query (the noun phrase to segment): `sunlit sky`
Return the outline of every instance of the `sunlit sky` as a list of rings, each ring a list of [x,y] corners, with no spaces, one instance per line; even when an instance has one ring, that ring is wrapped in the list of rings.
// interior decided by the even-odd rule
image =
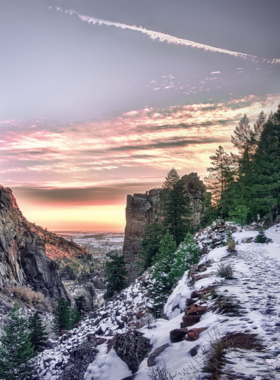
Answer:
[[[210,156],[220,144],[228,151],[232,150],[230,136],[245,112],[253,124],[262,109],[265,113],[275,112],[280,101],[280,69],[279,24],[280,0],[140,0],[0,0],[0,115],[1,185],[12,188],[22,212],[30,221],[53,230],[124,230],[126,195],[160,186],[169,170],[174,166],[180,175],[195,171],[203,178],[207,173]]]

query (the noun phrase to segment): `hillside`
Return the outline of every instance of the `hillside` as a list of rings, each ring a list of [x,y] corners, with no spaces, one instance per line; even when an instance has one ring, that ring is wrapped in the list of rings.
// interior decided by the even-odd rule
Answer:
[[[67,293],[62,283],[58,269],[57,261],[82,261],[86,259],[88,255],[83,248],[73,242],[71,242],[28,221],[23,215],[19,208],[11,190],[0,186],[0,193],[0,287],[2,291],[7,291],[14,286],[29,287],[34,291],[41,292],[47,297],[57,299],[61,297],[68,298]]]
[[[206,375],[203,370],[207,364],[215,363],[210,350],[218,340],[224,342],[221,359],[224,364],[219,370],[221,379],[279,379],[280,329],[279,284],[278,280],[280,267],[279,255],[280,241],[280,224],[267,230],[265,235],[273,241],[265,244],[253,243],[258,232],[252,230],[233,233],[237,243],[235,251],[229,253],[225,247],[215,248],[201,258],[200,262],[182,277],[166,303],[165,310],[168,319],[154,319],[147,313],[148,303],[145,275],[122,292],[73,331],[71,337],[64,336],[61,342],[53,342],[54,348],[44,352],[37,358],[40,369],[40,379],[77,379],[120,380],[126,378],[140,380],[148,380],[152,370],[165,367],[175,380],[184,379],[204,379]],[[232,267],[232,278],[225,279],[217,274],[221,265]],[[77,377],[68,377],[72,367],[73,374],[78,373]],[[83,356],[86,351],[88,356]]]

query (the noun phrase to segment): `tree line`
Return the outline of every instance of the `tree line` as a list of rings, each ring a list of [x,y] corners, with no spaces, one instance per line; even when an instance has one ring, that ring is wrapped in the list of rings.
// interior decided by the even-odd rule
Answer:
[[[207,169],[209,175],[205,179],[206,185],[209,192],[206,204],[208,211],[205,217],[204,224],[206,225],[218,217],[240,220],[244,224],[253,220],[266,217],[271,225],[275,216],[279,213],[280,199],[280,105],[277,112],[270,114],[268,118],[261,112],[255,124],[251,127],[248,117],[244,115],[235,129],[231,140],[234,147],[238,149],[238,154],[229,153],[225,152],[223,147],[219,146],[214,155],[210,157],[212,166]]]

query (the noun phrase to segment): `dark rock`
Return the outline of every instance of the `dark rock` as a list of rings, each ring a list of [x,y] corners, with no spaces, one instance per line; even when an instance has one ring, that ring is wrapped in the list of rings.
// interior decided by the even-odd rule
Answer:
[[[186,306],[189,306],[195,303],[196,302],[198,302],[196,300],[192,299],[187,299],[186,304]]]
[[[82,344],[77,348],[73,350],[70,354],[70,358],[59,378],[59,380],[84,380],[84,374],[86,371],[88,366],[94,359],[98,351],[91,343],[87,342]]]
[[[141,269],[135,265],[137,262],[137,254],[140,249],[140,242],[144,234],[146,227],[152,223],[161,221],[160,212],[160,189],[152,189],[143,194],[127,195],[126,214],[126,220],[125,235],[123,249],[123,254],[127,263],[128,279],[128,284],[130,284],[134,281]],[[190,202],[190,208],[192,212],[190,216],[191,224],[194,227],[200,224],[201,219],[205,212],[203,202],[206,192],[206,188],[202,181],[198,177],[197,173],[191,173],[188,175],[184,175],[181,179],[188,195]]]
[[[175,329],[171,331],[170,332],[170,339],[171,343],[181,342],[185,337],[188,332],[188,329],[184,328],[180,328],[182,329]]]
[[[201,332],[202,332],[208,328],[209,327],[204,327],[206,328],[195,328],[188,331],[188,340],[190,341],[194,341],[198,339]]]
[[[149,356],[147,360],[147,364],[149,368],[150,367],[156,365],[156,360],[155,362],[156,357],[160,355],[166,348],[170,346],[168,343],[166,343],[158,348],[152,353]]]
[[[197,355],[198,351],[200,346],[198,345],[197,345],[193,347],[189,350],[190,355],[193,357]]]
[[[190,316],[183,316],[183,323],[184,327],[188,327],[193,325],[200,321],[201,316],[197,315],[199,316],[192,315]]]
[[[59,239],[55,234],[46,232],[43,228],[36,226],[28,221],[22,214],[10,189],[0,186],[0,261],[1,265],[0,288],[6,286],[8,287],[16,285],[21,286],[29,286],[35,291],[41,292],[46,296],[57,299],[61,297],[68,299],[67,293],[61,281],[56,262],[51,260],[47,255],[46,241],[46,237],[49,233]]]
[[[195,291],[194,290],[191,294],[191,298],[193,299],[194,298],[200,298],[201,296],[199,292]]]
[[[126,363],[133,374],[137,371],[140,364],[152,349],[152,345],[150,343],[149,339],[143,337],[141,333],[136,331],[134,332],[129,332],[124,334],[118,335],[113,346],[118,356]]]

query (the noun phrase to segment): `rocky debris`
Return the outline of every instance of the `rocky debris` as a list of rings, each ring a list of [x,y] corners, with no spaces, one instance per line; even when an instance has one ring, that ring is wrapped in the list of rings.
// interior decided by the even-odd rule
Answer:
[[[185,315],[183,317],[183,323],[184,327],[192,326],[193,325],[198,322],[203,314],[206,313],[207,309],[207,307],[206,306],[202,306],[195,304],[186,307]]]
[[[0,189],[0,282],[0,288],[15,286],[29,286],[34,290],[42,293],[48,297],[58,299],[61,297],[68,298],[67,294],[59,276],[57,264],[48,257],[47,255],[45,230],[35,226],[24,217],[19,209],[15,198],[10,189],[1,186]]]
[[[59,375],[59,380],[84,380],[84,374],[88,366],[95,358],[95,357],[99,351],[96,349],[96,345],[91,342],[85,342],[70,352],[70,358],[67,364],[64,368],[60,376]],[[61,361],[61,366],[63,363]],[[57,365],[58,366],[59,362]]]
[[[148,367],[152,367],[152,366],[156,365],[156,360],[155,362],[156,357],[158,357],[164,350],[170,346],[171,345],[167,343],[159,347],[148,356],[147,363]]]
[[[226,222],[222,219],[216,219],[211,225],[205,228],[201,228],[194,236],[194,240],[195,239],[201,251],[201,254],[207,254],[211,250],[218,247],[225,245],[227,241],[229,233],[233,233],[237,231],[238,227],[231,222]]]
[[[127,263],[128,279],[128,283],[131,284],[137,276],[139,269],[134,265],[137,261],[137,254],[140,249],[140,242],[148,225],[154,222],[158,222],[161,220],[160,213],[160,189],[152,189],[143,194],[127,195],[126,214],[126,220],[125,235],[123,249],[123,254]],[[205,197],[206,192],[206,188],[202,181],[198,177],[197,173],[190,173],[189,175],[185,175],[181,178],[187,192],[190,202],[190,208],[192,212],[190,217],[192,226],[195,227],[200,224],[200,223],[205,211],[202,203]]]
[[[137,372],[140,364],[152,349],[152,345],[150,343],[149,339],[143,337],[143,334],[137,331],[133,331],[117,336],[113,347],[119,357],[126,363],[133,374]]]
[[[200,335],[200,333],[207,329],[209,327],[203,327],[201,328],[195,328],[188,330],[187,340],[192,341],[194,341],[198,339]]]
[[[171,331],[170,332],[170,342],[172,343],[181,342],[184,338],[185,340],[186,334],[188,334],[188,329],[186,328],[183,328],[179,329],[175,329]]]

